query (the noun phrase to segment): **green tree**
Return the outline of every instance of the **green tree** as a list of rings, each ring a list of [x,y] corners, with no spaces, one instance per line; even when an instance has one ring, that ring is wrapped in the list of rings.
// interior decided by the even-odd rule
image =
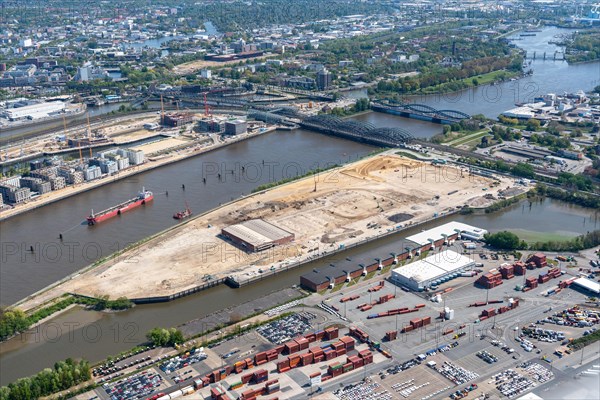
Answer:
[[[533,168],[534,167],[529,164],[525,163],[519,163],[514,166],[513,166],[511,170],[512,174],[522,177],[531,179],[535,177],[535,173]]]
[[[539,129],[541,125],[539,120],[531,118],[531,119],[528,120],[526,124],[526,129],[532,131],[536,131]]]
[[[506,231],[503,231],[495,233],[489,233],[484,236],[484,239],[487,244],[495,248],[499,249],[508,250],[512,250],[522,248],[526,248],[526,244],[520,240],[518,236],[512,232]]]
[[[165,346],[169,344],[170,338],[170,334],[169,330],[162,328],[157,327],[149,331],[146,336],[149,341],[153,344],[157,346]]]

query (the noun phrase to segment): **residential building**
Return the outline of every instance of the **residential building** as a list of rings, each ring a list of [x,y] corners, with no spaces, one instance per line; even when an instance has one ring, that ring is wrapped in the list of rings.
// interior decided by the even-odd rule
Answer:
[[[328,89],[331,85],[333,80],[332,75],[327,69],[324,69],[317,72],[316,80],[317,88],[320,90],[324,90]]]

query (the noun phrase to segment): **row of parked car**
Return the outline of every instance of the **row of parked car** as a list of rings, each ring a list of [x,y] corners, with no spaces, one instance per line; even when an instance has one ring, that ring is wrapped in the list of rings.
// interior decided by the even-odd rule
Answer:
[[[498,361],[498,357],[484,350],[483,350],[476,353],[477,357],[478,357],[483,360],[490,364],[491,364]]]
[[[103,387],[111,400],[140,399],[145,398],[157,389],[162,383],[162,377],[158,374],[152,371],[145,371],[141,373],[136,374],[112,384],[104,384]]]
[[[171,373],[180,369],[199,362],[204,360],[208,357],[206,353],[201,349],[199,350],[193,349],[181,356],[177,356],[168,360],[160,365],[159,367],[163,372],[167,373]]]

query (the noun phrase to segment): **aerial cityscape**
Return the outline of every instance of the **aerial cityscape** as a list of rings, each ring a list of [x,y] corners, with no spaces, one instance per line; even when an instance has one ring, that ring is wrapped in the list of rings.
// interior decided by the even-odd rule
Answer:
[[[419,1],[299,0],[122,0],[112,1],[2,0],[0,20],[0,400],[53,399],[375,400],[452,399],[592,400],[600,397],[600,4],[595,0]]]

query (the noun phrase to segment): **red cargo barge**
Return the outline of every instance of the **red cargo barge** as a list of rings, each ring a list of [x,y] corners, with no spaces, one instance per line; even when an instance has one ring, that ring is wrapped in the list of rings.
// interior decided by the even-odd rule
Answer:
[[[92,210],[91,214],[87,219],[88,225],[95,225],[95,224],[116,216],[124,212],[145,204],[153,199],[153,193],[144,189],[136,197],[125,202],[112,207],[101,212],[96,214]]]

